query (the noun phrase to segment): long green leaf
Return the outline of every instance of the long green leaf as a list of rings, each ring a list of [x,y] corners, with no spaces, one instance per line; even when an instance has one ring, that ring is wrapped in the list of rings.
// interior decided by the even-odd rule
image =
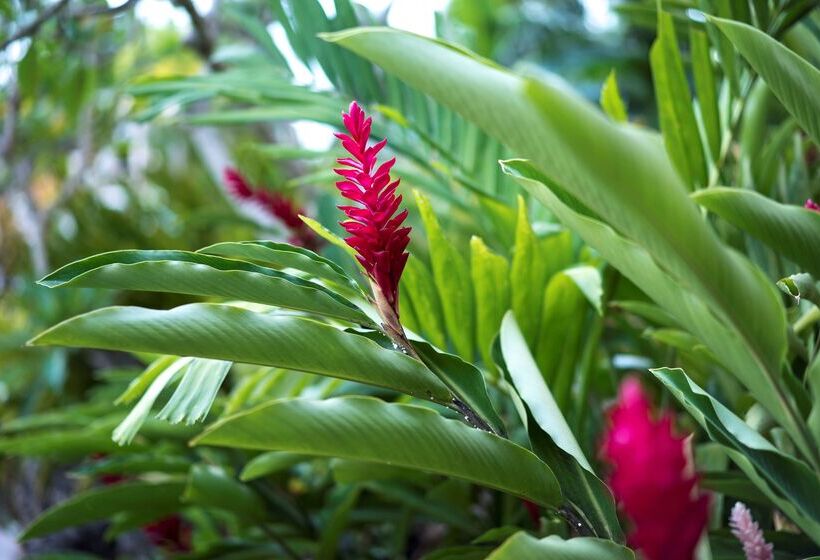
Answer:
[[[414,256],[410,255],[401,280],[401,284],[409,297],[409,301],[403,300],[400,305],[409,304],[412,308],[424,336],[435,345],[441,348],[447,348],[444,320],[438,294],[432,275],[424,263]]]
[[[40,283],[49,287],[83,287],[156,291],[228,298],[305,311],[354,322],[369,324],[368,317],[344,298],[321,286],[272,269],[237,260],[183,251],[129,251],[105,253],[74,262],[45,277]]]
[[[258,313],[230,306],[211,304],[192,304],[165,311],[131,307],[109,307],[72,318],[44,332],[32,341],[32,345],[57,345],[167,354],[172,352],[190,356],[264,365],[336,377],[388,388],[448,404],[451,397],[445,386],[419,362],[399,352],[388,350],[361,336],[346,333],[313,320],[299,317]]]
[[[732,20],[710,17],[709,19],[725,34],[737,49],[763,79],[788,111],[792,114],[816,143],[820,143],[820,70],[768,35],[746,24]]]
[[[552,465],[559,479],[563,494],[579,508],[581,513],[597,536],[622,542],[623,536],[618,520],[613,497],[604,483],[596,476],[549,389],[530,352],[512,313],[507,313],[502,324],[500,334],[500,346],[506,370],[535,425],[528,428],[534,450]]]
[[[197,253],[203,253],[236,259],[256,261],[266,266],[271,266],[278,269],[287,268],[296,269],[316,278],[330,281],[340,286],[357,288],[356,283],[334,262],[319,255],[310,250],[284,243],[280,243],[269,241],[260,240],[256,241],[232,242],[219,243],[200,249]]]
[[[279,450],[376,462],[418,469],[459,478],[526,498],[543,505],[553,506],[560,502],[560,488],[550,468],[529,451],[505,439],[467,426],[457,421],[445,419],[430,409],[410,405],[392,404],[365,397],[347,397],[320,401],[298,400],[277,401],[220,421],[195,440],[196,445],[213,445],[262,450]]]
[[[492,363],[491,347],[505,313],[510,308],[510,291],[509,264],[505,258],[492,252],[479,237],[472,237],[470,242],[471,254],[471,273],[476,299],[477,342],[481,356],[488,369]]]
[[[151,516],[145,522],[163,517],[181,508],[180,498],[185,486],[183,482],[127,482],[111,486],[96,488],[78,494],[44,512],[26,529],[21,538],[25,540],[44,536],[68,528],[96,521],[109,519],[117,514],[130,513],[146,513]]]
[[[510,273],[511,295],[511,307],[520,321],[520,326],[530,347],[535,348],[538,336],[545,288],[550,274],[546,267],[545,259],[541,258],[538,241],[529,222],[523,197],[519,197],[515,239]]]
[[[734,225],[744,230],[795,262],[816,277],[820,277],[820,213],[797,206],[781,204],[754,191],[724,187],[715,187],[697,191],[691,196],[695,201]]]
[[[698,99],[698,104],[708,146],[713,161],[717,161],[720,155],[721,141],[721,128],[717,97],[718,93],[717,83],[709,49],[708,37],[706,33],[691,26],[690,33],[691,56],[694,80]]]
[[[658,37],[650,50],[650,59],[654,84],[659,111],[660,124],[666,146],[672,160],[677,168],[688,184],[705,186],[707,182],[705,160],[693,109],[688,85],[679,50],[672,16],[664,12],[658,12]]]
[[[438,291],[449,336],[459,354],[467,360],[473,359],[475,325],[473,293],[470,278],[470,271],[464,256],[458,252],[444,234],[428,199],[417,189],[414,194],[427,233],[433,277]]]
[[[585,318],[586,300],[575,281],[565,273],[553,274],[546,287],[535,357],[540,370],[548,384],[552,387],[552,391],[561,409],[567,412],[576,364],[581,350],[580,345]]]

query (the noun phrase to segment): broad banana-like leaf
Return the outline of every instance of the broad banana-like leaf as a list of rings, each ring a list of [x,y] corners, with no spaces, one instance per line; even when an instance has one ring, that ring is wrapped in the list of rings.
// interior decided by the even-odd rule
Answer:
[[[389,403],[366,397],[344,397],[320,401],[302,400],[276,401],[219,421],[194,441],[199,445],[212,445],[261,450],[277,450],[368,461],[412,468],[462,479],[522,497],[546,506],[554,506],[561,501],[561,491],[552,470],[532,453],[508,440],[468,426],[458,421],[443,418],[433,410],[412,405]]]
[[[126,250],[100,254],[66,265],[39,281],[47,287],[82,287],[167,292],[227,298],[304,311],[353,322],[369,324],[369,319],[353,304],[325,287],[273,269],[237,260],[186,251],[158,251]]]
[[[190,304],[166,311],[131,307],[109,307],[72,318],[47,330],[32,341],[32,345],[56,345],[166,354],[174,354],[272,366],[341,378],[392,389],[450,405],[450,392],[423,364],[399,352],[386,349],[363,336],[347,333],[310,319],[292,316],[259,313],[227,305],[207,304]]]

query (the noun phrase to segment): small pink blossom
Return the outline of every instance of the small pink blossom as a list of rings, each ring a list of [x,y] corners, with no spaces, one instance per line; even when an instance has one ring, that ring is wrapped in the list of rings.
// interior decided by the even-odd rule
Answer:
[[[807,199],[804,205],[804,208],[818,212],[820,212],[820,206],[816,203],[810,198],[808,199]]]
[[[609,427],[604,436],[601,455],[612,467],[608,481],[621,510],[631,525],[627,541],[632,548],[640,551],[646,560],[692,560],[695,548],[707,524],[709,498],[697,490],[698,477],[693,470],[686,437],[677,437],[673,431],[673,416],[667,411],[658,420],[654,417],[649,401],[639,381],[635,378],[628,378],[621,384],[617,402],[609,414]]]
[[[762,531],[754,520],[750,511],[743,503],[737,502],[731,510],[730,519],[730,526],[732,534],[741,542],[747,560],[773,560],[773,545],[766,542]]]

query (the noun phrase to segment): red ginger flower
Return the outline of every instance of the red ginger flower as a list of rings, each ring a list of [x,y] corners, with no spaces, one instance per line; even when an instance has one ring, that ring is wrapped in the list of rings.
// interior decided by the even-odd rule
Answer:
[[[807,199],[804,205],[805,208],[811,210],[818,212],[820,212],[820,206],[811,199]]]
[[[698,493],[698,477],[692,470],[685,438],[674,436],[671,413],[665,413],[658,421],[653,418],[650,404],[637,378],[628,378],[621,384],[617,403],[610,412],[610,426],[604,437],[601,455],[613,466],[608,482],[622,511],[632,525],[627,541],[631,547],[640,551],[647,560],[692,560],[695,548],[708,520],[709,496]]]
[[[304,213],[302,209],[295,205],[292,200],[278,193],[252,187],[243,175],[235,169],[229,167],[224,170],[224,177],[230,194],[238,199],[256,203],[269,214],[275,217],[283,223],[292,234],[288,241],[293,244],[314,250],[319,247],[319,241],[315,234],[306,226],[299,216]]]
[[[390,171],[395,163],[395,157],[376,167],[378,155],[387,142],[386,138],[368,147],[372,121],[354,100],[346,113],[342,114],[343,122],[348,134],[336,133],[342,145],[352,156],[336,160],[343,167],[333,170],[344,178],[335,184],[343,196],[359,204],[359,206],[338,206],[349,218],[339,224],[351,235],[344,240],[357,252],[357,257],[371,281],[379,308],[389,327],[398,327],[398,284],[409,255],[405,250],[409,242],[410,227],[400,227],[408,215],[407,209],[396,214],[403,197],[396,194],[400,179],[391,180]]]

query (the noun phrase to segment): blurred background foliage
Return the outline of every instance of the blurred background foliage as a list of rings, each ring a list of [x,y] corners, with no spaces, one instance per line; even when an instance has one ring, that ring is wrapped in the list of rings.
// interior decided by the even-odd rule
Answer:
[[[460,260],[461,290],[510,299],[513,308],[533,310],[534,324],[521,326],[540,367],[555,374],[559,402],[588,457],[595,457],[603,415],[586,413],[606,407],[622,373],[662,364],[683,366],[693,378],[738,402],[741,390],[645,296],[526,195],[498,168],[497,161],[514,155],[459,116],[350,53],[318,40],[316,34],[360,25],[395,24],[414,2],[319,2],[312,0],[127,0],[121,4],[74,0],[39,1],[7,0],[0,4],[0,76],[2,108],[0,147],[0,451],[4,491],[0,522],[13,535],[48,507],[88,488],[108,489],[107,503],[128,502],[130,515],[28,542],[31,553],[83,551],[93,557],[151,558],[184,551],[194,558],[262,558],[283,553],[330,558],[340,533],[344,558],[419,556],[433,549],[482,536],[487,544],[502,541],[516,524],[550,532],[507,495],[497,499],[457,481],[349,461],[314,459],[282,453],[260,455],[246,466],[234,451],[187,447],[199,428],[145,417],[135,425],[131,447],[117,447],[110,435],[130,411],[113,401],[154,358],[114,352],[22,347],[34,334],[70,316],[109,304],[170,308],[196,299],[181,295],[84,289],[53,292],[33,282],[62,265],[96,253],[120,249],[197,249],[219,242],[259,239],[288,240],[293,232],[267,208],[233,197],[222,173],[236,167],[255,187],[286,197],[301,212],[339,233],[332,165],[339,152],[331,140],[341,110],[355,97],[375,112],[374,134],[389,137],[415,230],[411,260],[401,289],[406,326],[470,361],[478,360],[492,379],[492,333],[459,334],[457,310],[446,311],[435,292],[442,290],[440,259]],[[657,19],[654,0],[450,0],[434,15],[429,1],[414,8],[433,23],[428,30],[507,67],[558,74],[595,104],[613,69],[631,122],[659,126],[648,54]],[[763,150],[766,162],[741,161],[738,150],[726,153],[725,180],[770,191],[783,202],[798,203],[818,192],[817,153],[764,85],[744,99],[753,106],[736,126],[745,154]],[[212,398],[215,412],[235,411],[279,397],[340,395],[373,390],[299,373],[236,364]],[[775,280],[796,271],[765,247],[721,221],[723,236],[745,251]],[[782,23],[785,44],[817,64],[817,13],[793,27]],[[527,277],[532,291],[483,286],[476,262],[491,261]],[[184,519],[134,531],[154,518],[161,494],[185,497]],[[580,281],[562,272],[580,265],[596,270],[605,312],[596,309]],[[684,38],[696,2],[664,2]],[[714,478],[753,503],[767,503],[744,478]],[[725,469],[726,456],[705,444],[697,449],[700,464]],[[320,252],[353,270],[340,248],[326,242]],[[798,539],[781,546],[793,558],[812,546]],[[105,476],[145,487],[130,495]],[[158,407],[172,399],[171,384],[155,398]],[[539,330],[541,314],[562,332]],[[495,378],[492,391],[504,392],[504,384]],[[544,264],[529,270],[523,260]]]

